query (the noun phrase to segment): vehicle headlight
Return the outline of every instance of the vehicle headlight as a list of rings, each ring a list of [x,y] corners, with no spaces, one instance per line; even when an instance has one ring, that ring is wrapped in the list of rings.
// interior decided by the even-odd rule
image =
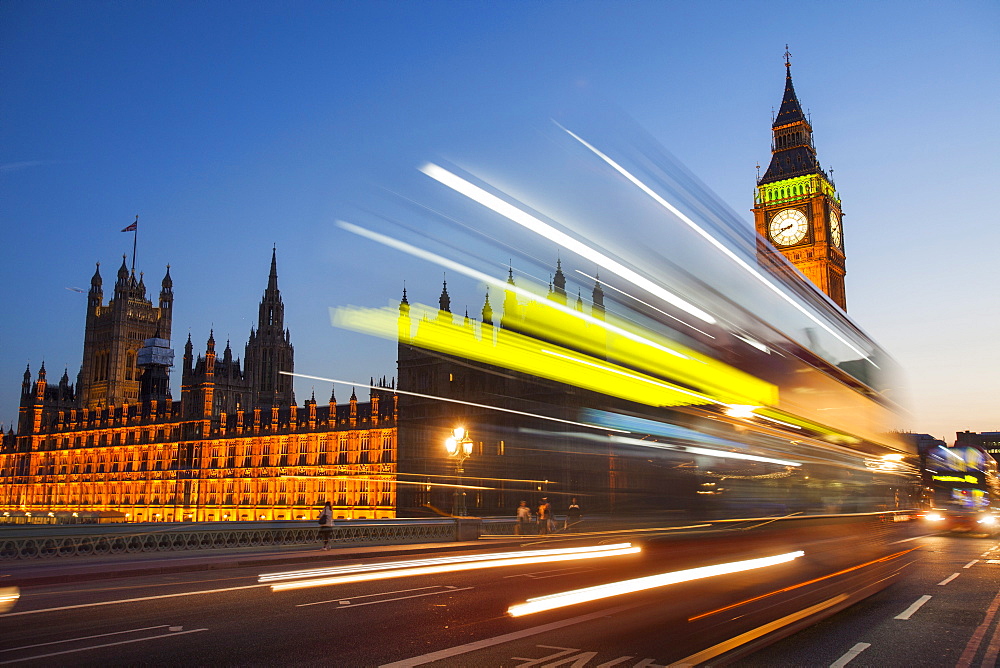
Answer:
[[[996,518],[991,515],[981,516],[978,522],[982,524],[987,524],[991,525],[996,523]]]
[[[925,519],[932,521],[942,521],[945,519],[943,514],[936,512],[932,512],[925,515]]]

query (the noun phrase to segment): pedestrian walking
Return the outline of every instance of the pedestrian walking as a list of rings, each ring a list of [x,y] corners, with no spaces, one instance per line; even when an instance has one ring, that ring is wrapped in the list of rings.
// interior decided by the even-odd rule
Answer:
[[[527,528],[531,521],[531,511],[526,501],[522,500],[516,512],[516,521],[515,529],[516,535],[525,535],[527,532]]]
[[[550,529],[550,525],[552,521],[551,517],[552,509],[547,498],[542,498],[542,501],[538,509],[538,527],[540,535],[547,535]]]
[[[573,497],[570,504],[567,509],[567,515],[565,527],[568,529],[580,523],[582,518],[582,512],[576,498]]]
[[[323,540],[323,550],[328,550],[333,531],[333,516],[331,503],[327,500],[321,512],[318,520],[320,527],[319,534],[319,538]]]

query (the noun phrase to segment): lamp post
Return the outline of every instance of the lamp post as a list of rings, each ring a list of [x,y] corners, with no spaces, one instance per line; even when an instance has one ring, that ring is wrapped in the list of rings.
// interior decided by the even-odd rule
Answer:
[[[449,456],[456,460],[456,468],[458,487],[454,493],[453,502],[453,516],[467,516],[466,499],[466,494],[462,486],[463,470],[463,463],[472,453],[473,442],[464,427],[456,427],[451,435],[445,441],[445,446]]]

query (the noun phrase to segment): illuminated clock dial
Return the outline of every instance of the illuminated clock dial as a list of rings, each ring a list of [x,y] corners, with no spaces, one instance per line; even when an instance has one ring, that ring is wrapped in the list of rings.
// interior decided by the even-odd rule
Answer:
[[[831,242],[838,248],[842,248],[842,231],[841,222],[838,216],[835,212],[831,211],[829,216],[830,232]]]
[[[772,218],[768,229],[771,240],[776,244],[782,246],[789,246],[801,242],[806,236],[808,229],[808,221],[806,215],[798,209],[786,209],[779,212]]]

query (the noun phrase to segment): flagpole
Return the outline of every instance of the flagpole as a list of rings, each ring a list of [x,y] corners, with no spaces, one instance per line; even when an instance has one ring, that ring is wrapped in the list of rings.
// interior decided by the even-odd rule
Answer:
[[[134,276],[135,265],[135,261],[137,241],[137,231],[138,215],[136,215],[136,219],[134,223],[133,222],[134,227],[133,231],[134,233],[133,248],[132,265],[131,272]]]

